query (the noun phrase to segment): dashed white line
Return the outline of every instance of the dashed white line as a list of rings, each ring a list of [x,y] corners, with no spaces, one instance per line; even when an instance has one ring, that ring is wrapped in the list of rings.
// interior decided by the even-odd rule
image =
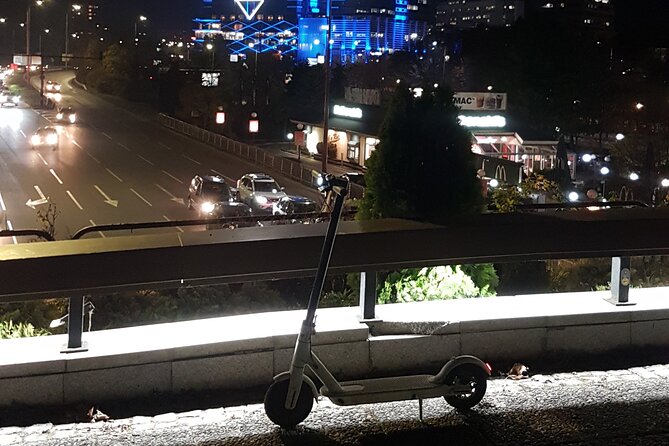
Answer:
[[[176,228],[178,231],[183,233],[185,231],[182,228],[177,226]],[[163,215],[163,218],[167,221],[171,221],[167,216]]]
[[[9,230],[13,230],[14,229],[12,224],[10,220],[7,220],[7,226]],[[16,236],[12,236],[12,239],[14,244],[18,244],[17,241]]]
[[[67,194],[72,200],[77,207],[81,210],[83,210],[83,208],[73,195],[68,189],[66,192]]]
[[[86,152],[86,154],[99,164],[101,164],[101,162],[89,152]]]
[[[220,172],[214,169],[211,169],[211,171],[227,180],[229,180],[231,184],[236,184],[235,180],[228,176],[223,174]]]
[[[19,131],[24,138],[27,138],[26,134],[21,130],[19,130]]]
[[[102,238],[106,238],[106,237],[102,231],[98,231],[98,233]],[[91,219],[89,219],[89,221],[93,226],[97,226],[97,224]]]
[[[161,142],[158,142],[158,146],[159,145],[169,150],[171,150],[173,149],[169,146]]]
[[[4,201],[1,194],[0,195],[0,208],[2,211],[6,211],[8,209],[6,209]]]
[[[63,182],[58,176],[54,170],[55,169],[50,169],[50,172],[61,185],[63,185]]]
[[[114,139],[111,136],[104,132],[101,132],[101,134],[111,140]]]
[[[181,184],[183,184],[183,182],[179,179],[167,172],[163,170],[161,171],[168,176]]]
[[[79,148],[83,150],[83,148],[79,143],[78,144],[76,140],[72,139],[72,144]]]
[[[154,163],[142,156],[143,155],[138,154],[137,156],[149,164],[153,166],[154,165],[155,165]]]
[[[194,163],[197,163],[195,164],[201,165],[202,164],[198,161],[184,154],[182,154],[182,158],[183,157],[189,160]]]
[[[149,206],[152,207],[152,204],[133,189],[131,188],[130,190],[139,198],[143,201]]]
[[[122,182],[124,181],[108,168],[106,168],[106,171],[112,175],[114,177],[120,182]]]
[[[44,158],[41,153],[37,152],[38,157],[41,159],[44,164],[48,166],[48,164],[46,160]]]
[[[121,143],[116,143],[120,146],[129,152],[131,152],[131,149],[125,145]]]

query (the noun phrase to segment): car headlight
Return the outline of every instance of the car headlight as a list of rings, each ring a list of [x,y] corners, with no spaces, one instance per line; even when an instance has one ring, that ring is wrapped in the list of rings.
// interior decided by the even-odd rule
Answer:
[[[61,86],[59,85],[57,85],[54,87],[56,91],[60,91],[61,90]]]
[[[201,204],[201,211],[205,213],[209,213],[213,212],[215,208],[215,204],[211,202],[205,202]]]
[[[13,102],[16,104],[18,104],[20,100],[20,97],[19,96],[15,96],[13,99]]]
[[[69,118],[69,119],[71,123],[75,123],[76,121],[76,116],[75,114],[71,114]]]
[[[269,201],[268,200],[266,197],[262,196],[255,196],[255,199],[257,203],[263,205],[261,204],[265,204]]]
[[[58,143],[58,135],[54,134],[49,134],[46,138],[47,143],[50,145],[54,145]]]
[[[41,139],[39,135],[32,135],[31,139],[31,143],[34,145],[39,145],[41,141]]]
[[[63,119],[63,114],[61,113],[57,113],[56,118],[56,119],[60,120]]]

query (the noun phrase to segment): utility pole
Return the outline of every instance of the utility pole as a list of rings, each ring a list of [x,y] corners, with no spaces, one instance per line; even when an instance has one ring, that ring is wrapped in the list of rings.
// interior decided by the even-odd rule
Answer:
[[[331,0],[327,0],[326,13],[327,24],[325,44],[324,77],[324,95],[323,118],[323,133],[322,144],[323,148],[322,161],[322,172],[327,174],[328,150],[328,138],[329,116],[329,88],[330,66],[330,49],[331,27]]]

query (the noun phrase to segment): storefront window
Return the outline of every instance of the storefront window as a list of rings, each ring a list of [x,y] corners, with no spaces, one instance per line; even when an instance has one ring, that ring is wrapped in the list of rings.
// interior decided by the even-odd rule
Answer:
[[[379,143],[379,140],[375,138],[369,137],[368,136],[365,140],[365,160],[367,160],[375,149],[377,144]]]

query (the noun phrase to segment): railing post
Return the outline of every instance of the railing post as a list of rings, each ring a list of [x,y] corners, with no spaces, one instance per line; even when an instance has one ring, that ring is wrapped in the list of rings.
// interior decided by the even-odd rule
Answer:
[[[631,278],[631,257],[612,257],[611,278],[611,295],[607,300],[611,303],[618,306],[627,305],[634,305],[634,303],[629,302],[629,289]]]
[[[88,350],[87,344],[82,341],[84,320],[84,295],[77,295],[79,296],[69,298],[68,334],[68,341],[66,347],[60,352],[67,353],[79,352]]]
[[[375,312],[377,281],[377,277],[376,272],[360,272],[360,292],[359,297],[361,314],[360,315],[362,320],[368,320],[375,319]]]

